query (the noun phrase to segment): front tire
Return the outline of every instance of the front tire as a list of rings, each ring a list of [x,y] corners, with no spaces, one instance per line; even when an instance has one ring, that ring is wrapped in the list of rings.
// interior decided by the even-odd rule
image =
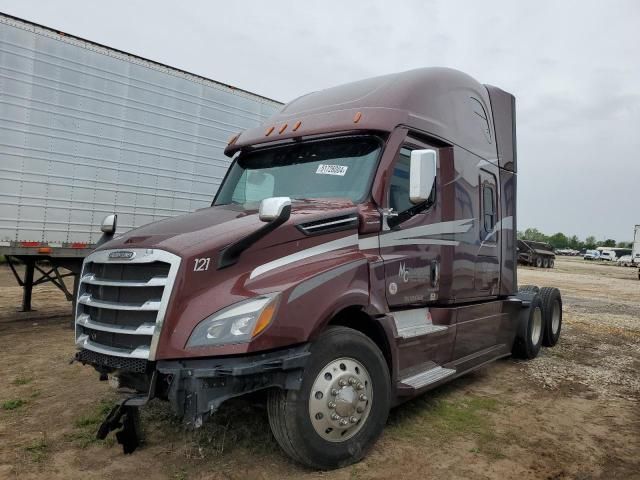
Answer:
[[[270,392],[267,404],[270,425],[275,438],[286,453],[295,460],[309,467],[321,469],[332,469],[349,465],[362,459],[381,434],[388,416],[391,400],[390,377],[386,361],[381,351],[367,336],[353,329],[335,326],[325,331],[311,347],[311,356],[304,372],[300,390],[274,390]]]

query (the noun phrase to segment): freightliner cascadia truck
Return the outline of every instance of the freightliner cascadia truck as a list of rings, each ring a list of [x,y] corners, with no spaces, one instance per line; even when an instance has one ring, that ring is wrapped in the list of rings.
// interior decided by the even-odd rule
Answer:
[[[97,435],[102,439],[113,429],[127,453],[138,444],[138,408],[154,397],[166,400],[187,425],[198,427],[228,398],[267,389],[267,412],[274,437],[288,455],[302,464],[327,470],[361,460],[382,432],[391,407],[509,354],[529,360],[559,340],[563,306],[557,288],[517,287],[515,97],[452,69],[426,68],[364,80],[310,94],[294,100],[260,127],[247,130],[231,138],[224,152],[234,159],[210,207],[114,236],[114,216],[104,219],[104,243],[85,259],[79,283],[76,316],[76,360],[91,365],[128,395],[109,413]]]

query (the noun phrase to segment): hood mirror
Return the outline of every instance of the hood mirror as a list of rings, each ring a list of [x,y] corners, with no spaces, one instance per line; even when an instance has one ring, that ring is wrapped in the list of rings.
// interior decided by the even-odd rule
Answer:
[[[269,197],[271,198],[266,198],[261,201],[259,209],[259,217],[262,222],[270,222],[279,219],[286,207],[289,207],[290,212],[291,202],[290,197]]]
[[[111,214],[104,217],[101,226],[101,231],[108,235],[112,235],[116,232],[117,222],[117,214]]]
[[[410,180],[409,193],[410,201],[414,204],[419,204],[425,202],[430,198],[431,192],[435,183],[437,164],[437,151],[432,149],[426,149],[422,150],[414,150],[411,152],[410,165]]]

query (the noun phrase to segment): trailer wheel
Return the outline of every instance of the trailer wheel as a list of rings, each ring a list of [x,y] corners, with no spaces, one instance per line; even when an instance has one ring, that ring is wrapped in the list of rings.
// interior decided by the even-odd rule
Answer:
[[[549,260],[546,256],[542,261],[543,268],[549,268]]]
[[[560,336],[562,321],[562,301],[560,292],[557,288],[547,287],[540,288],[540,297],[542,301],[542,308],[544,323],[544,332],[542,344],[547,347],[552,347],[556,345]]]
[[[542,264],[542,258],[538,256],[536,256],[535,259],[535,267],[540,268],[541,268]]]
[[[295,460],[312,468],[331,469],[345,466],[359,461],[369,450],[382,432],[389,412],[391,400],[390,377],[386,361],[380,349],[364,334],[346,327],[331,327],[321,335],[311,348],[311,356],[304,372],[300,390],[271,390],[267,404],[270,425],[275,438],[286,453]]]
[[[549,259],[549,268],[554,268],[554,263],[555,263],[553,258],[551,259]]]
[[[541,347],[544,327],[541,296],[537,294],[532,297],[529,306],[521,310],[519,320],[519,325],[512,351],[512,353],[515,357],[525,359],[532,359],[537,356]]]

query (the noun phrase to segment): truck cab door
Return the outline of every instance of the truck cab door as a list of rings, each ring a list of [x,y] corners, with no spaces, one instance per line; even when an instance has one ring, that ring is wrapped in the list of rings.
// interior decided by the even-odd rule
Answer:
[[[381,255],[384,261],[387,303],[391,309],[414,305],[422,305],[428,301],[437,299],[440,247],[438,243],[421,237],[428,229],[430,224],[437,222],[433,208],[418,212],[406,218],[406,212],[414,206],[409,199],[409,179],[411,150],[431,147],[412,142],[403,146],[400,150],[391,172],[388,191],[388,208],[392,215],[387,217],[391,227],[384,226],[380,238]]]

